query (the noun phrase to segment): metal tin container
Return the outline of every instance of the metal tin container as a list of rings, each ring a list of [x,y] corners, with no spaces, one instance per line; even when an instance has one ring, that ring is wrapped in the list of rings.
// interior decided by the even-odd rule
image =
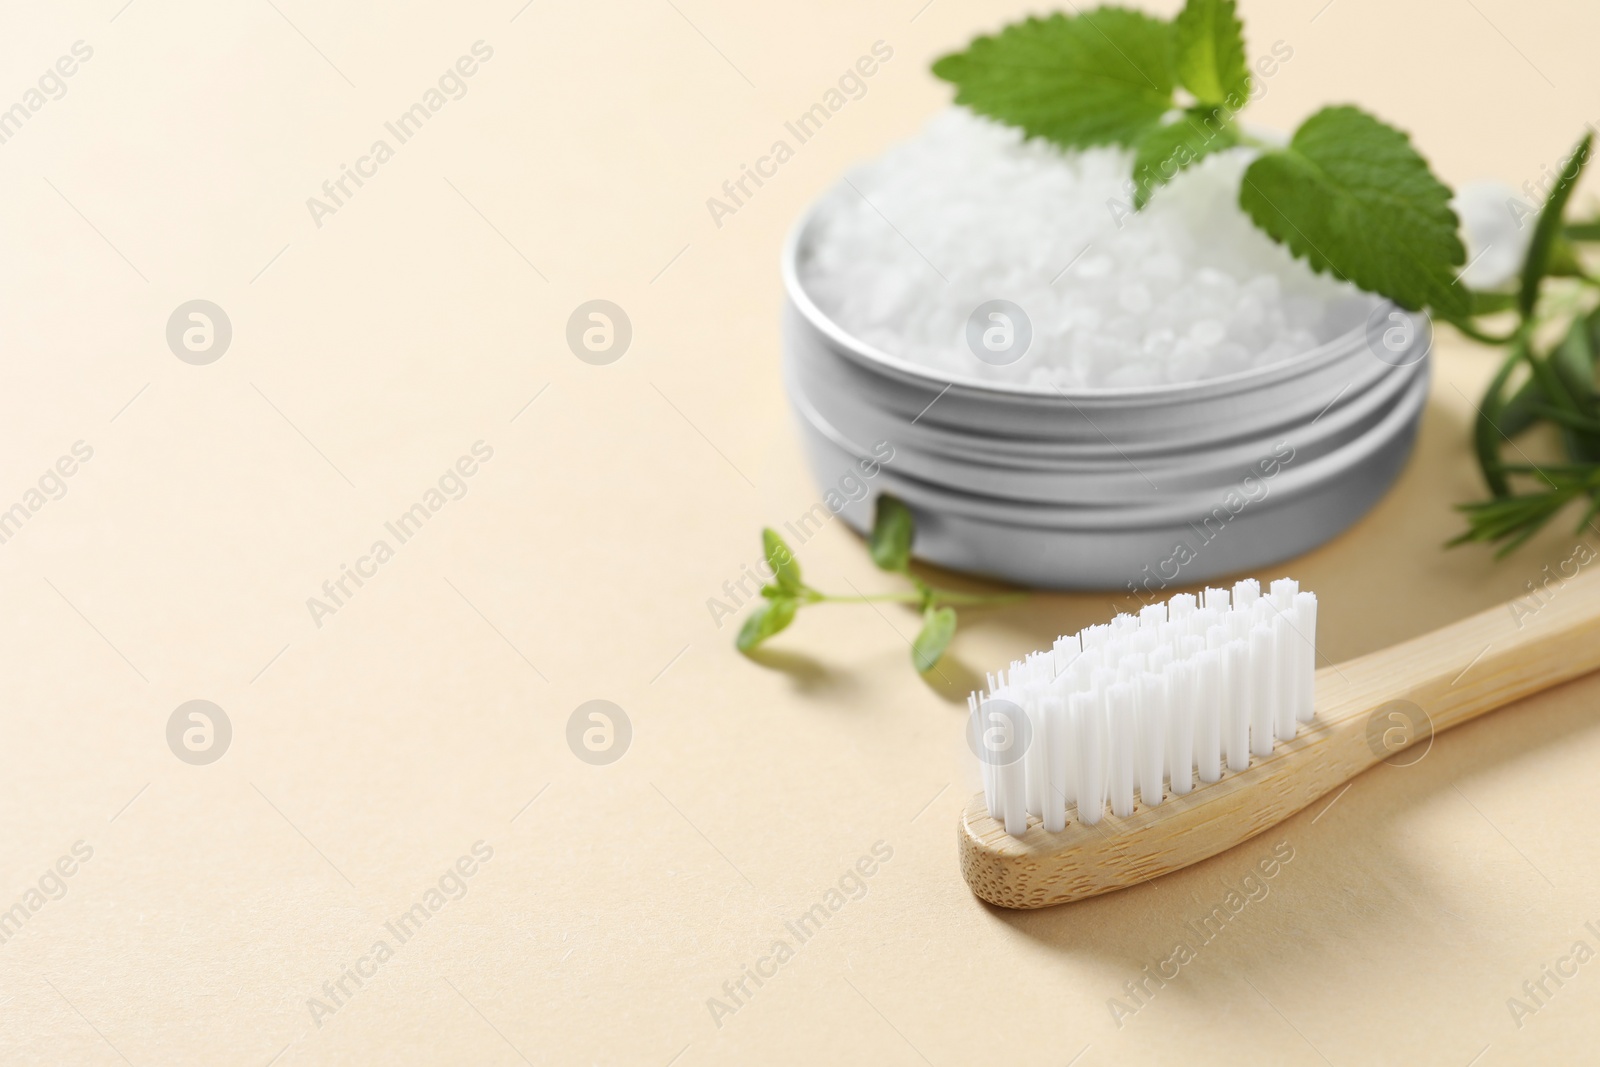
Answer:
[[[907,501],[918,519],[915,554],[928,562],[1033,586],[1157,591],[1277,562],[1318,546],[1355,522],[1384,494],[1409,456],[1427,394],[1431,335],[1427,320],[1374,298],[1367,324],[1294,358],[1241,373],[1177,385],[1045,392],[1007,383],[952,378],[888,354],[849,335],[815,305],[800,283],[800,263],[806,252],[809,212],[794,229],[784,248],[783,377],[818,481],[831,486],[888,446],[894,450],[871,483]],[[840,515],[860,531],[871,526],[872,498],[842,501]],[[1390,320],[1405,326],[1397,344]]]

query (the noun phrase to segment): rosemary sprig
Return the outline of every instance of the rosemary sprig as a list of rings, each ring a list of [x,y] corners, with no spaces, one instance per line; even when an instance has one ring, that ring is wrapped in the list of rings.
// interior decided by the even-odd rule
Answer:
[[[1496,558],[1505,557],[1538,532],[1557,514],[1577,499],[1588,497],[1590,502],[1576,528],[1581,532],[1600,512],[1600,501],[1595,494],[1600,487],[1600,465],[1580,465],[1556,472],[1548,468],[1526,467],[1525,472],[1539,476],[1546,484],[1546,489],[1513,494],[1457,506],[1467,517],[1468,529],[1449,542],[1452,546],[1465,543],[1501,543],[1495,554]],[[1519,468],[1504,468],[1509,472],[1523,470]]]
[[[1539,213],[1515,292],[1474,295],[1474,316],[1515,311],[1517,324],[1509,334],[1497,338],[1468,323],[1454,323],[1467,335],[1481,341],[1506,345],[1506,354],[1479,403],[1472,443],[1491,498],[1458,505],[1468,527],[1448,544],[1497,544],[1496,559],[1520,547],[1575,502],[1585,502],[1577,531],[1583,531],[1600,513],[1600,394],[1596,387],[1596,366],[1600,348],[1600,280],[1584,269],[1576,245],[1600,240],[1600,220],[1570,222],[1563,219],[1570,197],[1591,155],[1593,133],[1582,138],[1564,164]],[[1540,425],[1552,426],[1559,436],[1565,461],[1534,464],[1513,440]],[[1523,462],[1506,462],[1508,445]]]

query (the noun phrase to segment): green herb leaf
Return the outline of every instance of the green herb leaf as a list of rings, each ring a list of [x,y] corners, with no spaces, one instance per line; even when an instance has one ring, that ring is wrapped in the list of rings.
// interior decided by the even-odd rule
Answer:
[[[1587,459],[1588,436],[1583,430],[1571,428],[1568,419],[1582,422],[1584,414],[1556,366],[1556,354],[1545,357],[1530,353],[1528,360],[1533,379],[1539,383],[1540,392],[1546,403],[1535,409],[1537,414],[1562,424],[1562,439],[1569,456],[1574,459]],[[1574,323],[1575,330],[1569,332],[1566,338],[1571,339],[1582,323]]]
[[[1517,305],[1518,297],[1516,293],[1508,292],[1488,292],[1475,290],[1470,293],[1472,304],[1472,316],[1479,316],[1492,314],[1514,309]]]
[[[1591,346],[1589,324],[1582,318],[1574,318],[1566,336],[1548,358],[1549,377],[1554,381],[1541,383],[1545,393],[1553,398],[1556,407],[1569,417],[1556,419],[1562,424],[1561,434],[1568,458],[1574,461],[1593,463],[1600,459],[1600,434],[1596,433],[1596,392],[1594,379],[1595,353]]]
[[[780,535],[770,528],[762,528],[762,542],[766,561],[773,572],[775,585],[783,592],[789,594],[797,593],[801,588],[801,570],[795,555]]]
[[[1548,404],[1535,377],[1530,375],[1503,405],[1500,409],[1495,424],[1506,439],[1512,438],[1531,427],[1540,418],[1539,409]]]
[[[1519,295],[1519,309],[1525,317],[1531,315],[1536,304],[1541,282],[1549,271],[1561,234],[1562,216],[1571,193],[1589,158],[1593,137],[1592,130],[1578,142],[1541,209],[1525,258]]]
[[[1139,209],[1146,204],[1155,189],[1176,177],[1178,173],[1214,152],[1235,146],[1240,142],[1235,126],[1220,109],[1198,108],[1187,112],[1173,123],[1150,128],[1138,141],[1133,172],[1135,187],[1134,208]]]
[[[1511,375],[1527,355],[1526,336],[1519,333],[1486,390],[1474,422],[1473,443],[1482,473],[1493,497],[1498,500],[1510,496],[1510,487],[1500,459],[1500,443],[1503,437],[1509,437],[1511,432],[1502,427],[1503,408],[1507,405],[1502,396]]]
[[[942,57],[932,68],[935,75],[958,86],[955,101],[993,119],[1022,128],[1027,137],[1042,137],[1066,148],[1113,143],[1131,145],[1173,105],[1173,80],[1171,70],[1172,28],[1169,23],[1132,10],[1104,7],[1071,18],[1058,14],[1011,24],[994,36],[978,37],[964,51]]]
[[[1203,103],[1226,106],[1235,112],[1249,97],[1250,75],[1246,62],[1242,22],[1237,18],[1234,0],[1189,0],[1174,21],[1175,71],[1179,82]]]
[[[1585,398],[1585,410],[1600,413],[1600,397],[1594,385],[1595,364],[1600,358],[1600,307],[1584,318],[1587,345],[1575,340],[1570,335],[1557,350],[1556,367],[1575,395]],[[1541,418],[1551,418],[1552,403],[1542,390],[1538,376],[1530,374],[1503,404],[1495,421],[1500,433],[1511,439],[1531,427]],[[1588,362],[1587,371],[1584,366],[1586,358]]]
[[[1577,404],[1579,413],[1594,416],[1596,400],[1595,373],[1596,355],[1591,327],[1592,315],[1589,319],[1575,318],[1572,322],[1567,335],[1551,355],[1552,366]]]
[[[1458,221],[1449,204],[1451,193],[1431,172],[1406,135],[1352,106],[1327,107],[1303,122],[1287,147],[1262,154],[1244,173],[1239,201],[1256,225],[1313,267],[1382,295],[1413,311],[1429,306],[1445,317],[1464,318],[1472,311],[1472,296],[1454,277],[1466,254],[1457,234]]]
[[[919,673],[925,673],[933,668],[942,656],[953,638],[957,625],[957,615],[952,607],[946,606],[925,612],[923,626],[913,643],[912,650],[913,662]]]
[[[1597,307],[1586,316],[1586,321],[1589,337],[1590,351],[1594,356],[1597,364],[1600,364],[1600,307]]]
[[[869,539],[869,552],[875,564],[882,570],[893,572],[905,572],[909,567],[911,547],[914,539],[914,519],[908,507],[896,497],[885,493],[879,495],[876,502],[874,527]]]
[[[777,596],[758,605],[742,626],[736,640],[736,648],[741,651],[748,651],[784,629],[793,621],[798,605],[795,599]]]
[[[1574,247],[1563,235],[1558,233],[1552,241],[1546,272],[1548,276],[1571,277],[1583,276],[1585,272]]]
[[[1582,222],[1573,222],[1564,226],[1564,234],[1569,241],[1582,241],[1587,242],[1600,241],[1600,219]]]
[[[1557,514],[1573,501],[1584,495],[1587,486],[1581,482],[1573,482],[1537,492],[1504,497],[1457,507],[1467,517],[1468,529],[1447,543],[1451,546],[1467,543],[1501,543],[1495,558],[1503,558],[1536,534]]]

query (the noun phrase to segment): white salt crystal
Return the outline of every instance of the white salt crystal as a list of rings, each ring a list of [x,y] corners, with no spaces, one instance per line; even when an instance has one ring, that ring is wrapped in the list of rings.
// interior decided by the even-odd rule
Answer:
[[[1161,381],[1160,372],[1155,365],[1141,362],[1135,363],[1130,362],[1122,365],[1109,373],[1104,384],[1109,387],[1118,388],[1145,386],[1157,384]]]
[[[1148,287],[1141,283],[1135,282],[1121,288],[1118,294],[1118,302],[1123,309],[1131,313],[1138,314],[1148,313],[1154,303]]]
[[[1176,334],[1173,330],[1165,328],[1157,328],[1146,333],[1143,338],[1140,351],[1142,355],[1149,357],[1159,356],[1171,348],[1177,340]]]
[[[1157,253],[1150,256],[1143,264],[1143,272],[1146,277],[1170,282],[1182,276],[1183,272],[1183,264],[1176,256],[1169,253]]]
[[[1189,339],[1197,345],[1206,348],[1212,347],[1224,338],[1226,331],[1222,323],[1211,319],[1203,319],[1196,322],[1189,328],[1188,335]]]
[[[1211,357],[1205,350],[1188,339],[1177,341],[1165,355],[1166,380],[1170,382],[1189,381],[1205,376],[1208,366],[1212,362]]]
[[[1251,329],[1261,324],[1265,316],[1261,299],[1247,292],[1238,301],[1234,307],[1233,320],[1237,327],[1243,330]]]
[[[1243,345],[1225,341],[1214,348],[1210,354],[1212,375],[1221,375],[1237,373],[1249,369],[1252,365],[1252,355]]]
[[[1085,256],[1076,268],[1079,278],[1100,278],[1109,275],[1116,265],[1108,256]]]
[[[1132,214],[1126,190],[1132,153],[1109,147],[1067,153],[956,107],[933,118],[921,133],[857,169],[820,203],[800,259],[802,283],[820,308],[848,332],[893,355],[953,377],[1011,382],[1041,391],[1178,383],[1232,373],[1289,359],[1362,324],[1372,300],[1346,284],[1312,272],[1257,229],[1236,207],[1240,175],[1253,156],[1247,148],[1216,153],[1158,190],[1144,210]],[[1034,339],[1024,358],[1001,367],[978,360],[965,344],[966,321],[980,303],[1006,299],[1025,309]]]
[[[1255,297],[1264,304],[1274,303],[1279,299],[1281,288],[1277,278],[1271,275],[1257,275],[1245,283],[1245,289],[1248,294]]]

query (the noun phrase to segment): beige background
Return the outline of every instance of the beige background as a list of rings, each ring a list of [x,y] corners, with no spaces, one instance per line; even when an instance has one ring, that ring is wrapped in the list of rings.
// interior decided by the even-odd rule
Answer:
[[[79,439],[95,454],[0,552],[0,638],[6,741],[0,748],[0,909],[9,906],[79,839],[94,855],[0,952],[0,1061],[9,1064],[582,1064],[1231,1062],[1501,1064],[1590,1056],[1600,1033],[1600,963],[1590,963],[1519,1030],[1505,1002],[1600,918],[1590,796],[1600,745],[1595,683],[1576,684],[1446,735],[1416,767],[1378,770],[1256,842],[1147,888],[1043,913],[1007,914],[976,903],[958,877],[952,827],[971,789],[958,711],[964,677],[1106,614],[1103,598],[1051,596],[963,621],[945,686],[921,683],[907,665],[911,615],[847,607],[809,610],[758,665],[736,655],[705,602],[758,555],[758,528],[796,517],[817,498],[788,420],[777,369],[778,245],[789,222],[845,165],[912,131],[949,97],[927,62],[1025,7],[943,0],[828,0],[791,6],[695,0],[435,4],[103,0],[11,8],[0,37],[0,108],[81,39],[94,56],[0,151],[0,507],[10,504]],[[1446,180],[1536,178],[1600,112],[1599,14],[1588,5],[1483,0],[1246,2],[1252,54],[1281,39],[1295,50],[1250,119],[1287,127],[1325,101],[1356,101],[1411,130]],[[1575,544],[1562,528],[1505,562],[1439,545],[1458,527],[1448,505],[1478,494],[1464,430],[1488,357],[1447,335],[1419,450],[1395,491],[1347,536],[1285,568],[1325,595],[1324,651],[1341,660],[1510,597]],[[703,203],[880,38],[895,59],[743,209],[717,229]],[[1260,899],[1120,1029],[1106,1004],[1281,840],[1295,853]],[[304,204],[480,38],[495,50],[467,87],[319,229]],[[495,457],[321,629],[304,603],[480,439]],[[745,1007],[715,1026],[705,1004],[879,840],[894,857]],[[494,858],[338,1012],[315,1026],[308,1003],[479,839]],[[568,314],[594,296],[617,301],[633,319],[633,347],[611,367],[581,364],[562,340]],[[235,339],[214,365],[188,366],[167,350],[163,326],[177,304],[200,296],[227,309]],[[179,762],[163,737],[172,709],[196,697],[222,705],[235,728],[230,751],[206,768]],[[620,763],[585,766],[563,740],[574,707],[599,697],[626,709],[635,739]],[[851,533],[835,523],[800,553],[822,588],[886,587]]]

